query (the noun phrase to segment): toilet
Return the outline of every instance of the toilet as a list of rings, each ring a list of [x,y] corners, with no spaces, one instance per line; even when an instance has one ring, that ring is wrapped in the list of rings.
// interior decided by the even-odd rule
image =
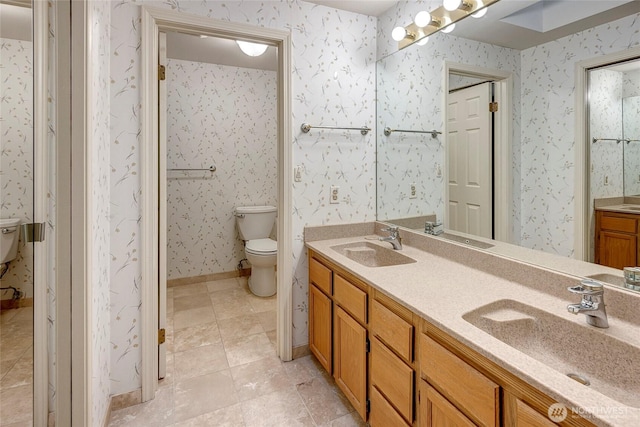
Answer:
[[[276,294],[276,277],[275,268],[277,261],[277,242],[269,237],[274,226],[278,208],[271,206],[248,206],[244,207],[236,207],[235,214],[241,238],[245,243],[245,255],[251,266],[251,274],[249,278],[249,288],[253,294],[263,297],[268,297]]]
[[[6,219],[0,219],[0,262],[2,270],[0,274],[4,275],[8,268],[8,263],[12,261],[17,257],[19,236],[19,226],[22,221],[18,218],[10,218]]]

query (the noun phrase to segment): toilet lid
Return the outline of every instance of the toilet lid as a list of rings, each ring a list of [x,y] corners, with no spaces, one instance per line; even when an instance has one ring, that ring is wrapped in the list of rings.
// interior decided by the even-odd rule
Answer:
[[[255,253],[270,253],[277,252],[277,241],[267,238],[263,239],[256,239],[247,241],[245,249]]]

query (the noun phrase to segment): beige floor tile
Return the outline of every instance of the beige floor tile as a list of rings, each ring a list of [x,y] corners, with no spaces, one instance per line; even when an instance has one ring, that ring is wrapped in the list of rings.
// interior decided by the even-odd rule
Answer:
[[[277,298],[275,295],[270,297],[261,297],[251,294],[249,297],[249,301],[251,305],[255,312],[259,313],[260,312],[266,312],[273,311],[277,310]]]
[[[354,410],[344,395],[335,388],[332,383],[328,383],[321,377],[317,377],[305,382],[297,385],[297,389],[311,416],[317,425],[321,425],[348,414]]]
[[[217,320],[219,321],[245,315],[248,314],[253,313],[253,309],[246,297],[222,300],[216,299],[216,294],[211,294],[215,315]]]
[[[177,298],[188,296],[204,294],[208,293],[207,292],[207,287],[202,283],[198,283],[194,284],[180,286],[172,287],[173,291],[173,296],[174,300]]]
[[[24,357],[16,362],[12,368],[0,381],[0,389],[8,388],[26,385],[33,384],[33,357]]]
[[[168,426],[174,423],[174,401],[175,397],[173,388],[164,388],[158,390],[153,400],[137,405],[125,408],[112,412],[109,424],[109,427],[118,427],[122,426],[133,427],[145,427],[152,426],[156,427]]]
[[[259,320],[265,332],[275,331],[277,327],[277,313],[274,309],[273,311],[269,311],[261,312],[256,313],[256,316]]]
[[[242,285],[238,278],[231,278],[227,279],[219,280],[215,281],[205,282],[205,284],[209,293],[213,293],[223,291],[234,289],[242,289]]]
[[[174,331],[174,351],[179,352],[198,347],[221,343],[221,337],[218,325],[213,317],[209,321],[213,323],[206,323]]]
[[[32,345],[33,341],[31,337],[17,340],[9,344],[5,343],[0,349],[0,360],[4,361],[7,360],[18,359],[24,357],[28,357],[30,352],[32,355]]]
[[[178,422],[187,420],[203,414],[236,404],[238,401],[230,371],[226,370],[211,374],[175,382],[175,421]]]
[[[213,308],[210,306],[175,312],[173,322],[174,332],[180,329],[199,325],[211,322],[214,317],[214,313]]]
[[[3,360],[5,361],[0,360],[0,378],[3,378],[11,369],[18,361],[20,359],[12,359],[10,360]]]
[[[21,386],[0,390],[0,424],[21,422],[31,420],[33,417],[33,411],[32,402],[33,396],[32,389],[32,385],[24,385]]]
[[[214,373],[228,368],[229,367],[223,345],[220,343],[195,348],[174,354],[174,372],[176,381],[180,381],[184,379]]]
[[[343,416],[329,422],[325,424],[320,425],[320,427],[366,427],[367,425],[360,417],[355,411],[351,413]]]
[[[270,341],[275,351],[276,350],[277,352],[277,331],[275,330],[271,330],[273,331],[266,332],[266,334]]]
[[[254,314],[246,314],[240,316],[227,319],[222,319],[218,321],[219,330],[223,341],[226,342],[230,340],[252,335],[263,332],[263,328],[258,317]]]
[[[204,307],[209,307],[211,304],[211,300],[206,296],[202,294],[197,294],[193,295],[189,295],[180,297],[174,297],[173,302],[174,313],[180,311]]]
[[[174,373],[174,354],[168,354],[167,357],[165,377],[158,382],[158,389],[169,388],[173,387],[175,374]]]
[[[309,355],[304,357],[292,360],[293,361],[283,362],[283,366],[288,375],[290,376],[294,384],[299,384],[307,382],[319,376],[323,376],[324,370],[314,356]]]
[[[257,334],[224,341],[225,349],[229,366],[233,367],[266,358],[275,356],[275,351],[265,332]]]
[[[27,421],[23,421],[14,423],[4,424],[0,424],[1,427],[33,427],[33,421],[31,420]]]
[[[270,393],[266,395],[250,400],[242,402],[242,408],[245,422],[247,426],[276,426],[313,425],[308,412],[295,388],[291,387],[290,388]]]
[[[231,406],[201,415],[181,422],[176,423],[171,427],[201,427],[205,426],[228,427],[240,427],[245,425],[244,422],[241,405],[239,403]]]
[[[290,388],[292,384],[291,379],[286,373],[279,358],[275,357],[271,357],[246,364],[233,367],[231,371],[235,386],[240,400],[242,401],[249,400],[279,390]]]

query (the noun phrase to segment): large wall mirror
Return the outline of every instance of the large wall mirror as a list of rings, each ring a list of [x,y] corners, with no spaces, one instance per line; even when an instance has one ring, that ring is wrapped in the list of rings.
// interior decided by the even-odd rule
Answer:
[[[586,137],[578,141],[576,135],[576,64],[585,60],[637,48],[640,44],[640,2],[543,1],[501,2],[491,5],[484,19],[465,19],[449,34],[436,33],[423,45],[414,44],[377,61],[377,219],[415,229],[423,229],[425,221],[437,218],[447,229],[573,258],[576,244],[576,183],[603,172],[596,163],[602,156],[592,154],[593,163],[585,166],[586,176],[576,176],[576,146],[590,144],[597,131],[590,129],[585,116]],[[638,93],[621,93],[617,100],[621,117],[625,110],[625,128],[609,138],[626,139],[609,145],[620,152],[618,172],[625,187],[616,198],[640,193],[639,142],[631,141],[638,138]],[[620,88],[639,84],[640,73],[629,68],[618,72]],[[481,123],[465,136],[465,121],[473,119]],[[591,228],[583,238],[593,240],[593,220],[588,219]],[[452,188],[463,181],[476,188]],[[611,172],[607,188],[613,188],[615,178]],[[489,104],[497,101],[497,112],[491,113]],[[593,250],[583,258],[593,262]],[[567,18],[561,22],[551,19],[559,16]],[[478,188],[484,194],[473,199]],[[600,196],[592,194],[590,202]],[[479,146],[482,139],[489,145]],[[460,201],[467,196],[471,202]]]

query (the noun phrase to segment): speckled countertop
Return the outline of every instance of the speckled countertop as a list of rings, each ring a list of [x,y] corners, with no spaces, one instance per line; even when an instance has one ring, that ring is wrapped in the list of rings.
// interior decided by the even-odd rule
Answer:
[[[595,208],[595,210],[606,211],[616,212],[620,213],[640,215],[640,205],[634,204],[616,204],[618,205],[600,206]]]
[[[640,426],[640,360],[628,360],[631,355],[609,343],[621,341],[630,345],[640,354],[640,294],[609,286],[605,293],[610,325],[609,329],[598,329],[586,324],[584,315],[574,315],[567,312],[566,304],[579,302],[579,298],[565,289],[578,283],[579,278],[523,263],[494,254],[407,230],[400,230],[403,241],[402,254],[418,261],[410,264],[382,267],[367,267],[346,257],[331,247],[336,245],[365,241],[389,247],[389,244],[376,241],[383,223],[367,223],[355,225],[306,228],[305,233],[306,246],[329,259],[410,309],[461,342],[570,408],[579,408],[579,413],[598,426]],[[534,358],[506,344],[464,320],[464,315],[486,305],[506,299],[537,307],[557,318],[591,330],[593,345],[603,347],[612,363],[596,368],[605,381],[592,380],[592,387],[583,386],[539,360],[547,356]],[[560,351],[579,360],[580,348],[571,344],[580,340],[570,335],[560,326],[548,332],[558,339]],[[549,360],[562,358],[563,354],[549,354]],[[624,383],[618,382],[616,378],[625,378]],[[607,341],[607,335],[616,339]],[[593,272],[599,271],[595,265]]]

